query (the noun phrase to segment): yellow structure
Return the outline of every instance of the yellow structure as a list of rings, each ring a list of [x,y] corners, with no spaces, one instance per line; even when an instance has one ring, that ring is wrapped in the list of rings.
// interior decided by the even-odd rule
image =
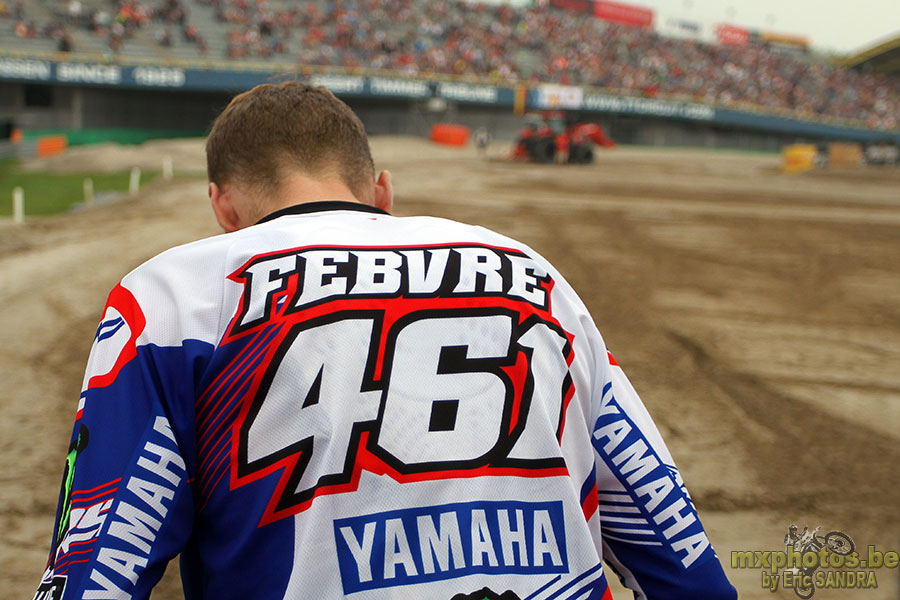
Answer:
[[[785,173],[799,173],[809,171],[815,167],[817,149],[815,145],[809,144],[795,144],[784,147],[782,154],[782,168]]]

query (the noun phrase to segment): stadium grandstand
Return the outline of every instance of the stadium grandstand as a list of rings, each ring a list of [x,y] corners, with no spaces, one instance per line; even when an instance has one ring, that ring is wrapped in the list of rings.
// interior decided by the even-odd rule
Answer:
[[[222,103],[223,94],[275,76],[316,76],[338,94],[355,100],[366,121],[368,98],[380,95],[372,77],[389,77],[394,90],[406,90],[409,105],[396,114],[413,112],[432,95],[479,105],[502,104],[507,109],[564,108],[603,113],[625,141],[715,145],[735,145],[731,131],[746,132],[740,145],[773,148],[788,140],[842,138],[863,141],[876,132],[900,135],[900,76],[896,75],[900,41],[852,64],[841,64],[759,34],[752,35],[732,26],[712,42],[659,33],[650,11],[617,3],[616,17],[606,17],[603,0],[550,0],[523,4],[412,0],[50,0],[0,0],[0,79],[24,84],[20,95],[31,95],[31,104],[50,103],[34,85],[62,84],[183,91],[182,100],[197,107]],[[706,121],[704,136],[651,132],[633,117],[677,123]],[[0,117],[17,118],[28,126],[40,126],[13,102],[10,92],[0,95]],[[57,119],[50,127],[85,127],[93,124],[79,117]],[[170,119],[176,127],[204,127],[181,116]],[[121,103],[142,101],[121,88]],[[148,126],[136,116],[117,125]],[[213,109],[198,108],[189,114],[206,116]],[[878,68],[879,60],[895,65],[891,71]],[[71,90],[55,94],[68,99]]]
[[[877,44],[841,61],[843,66],[860,70],[868,70],[876,73],[880,73],[900,79],[900,35],[884,42]]]

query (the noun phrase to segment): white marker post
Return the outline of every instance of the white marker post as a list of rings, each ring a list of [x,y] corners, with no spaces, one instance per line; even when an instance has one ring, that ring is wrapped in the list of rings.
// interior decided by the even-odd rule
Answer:
[[[129,191],[129,195],[136,195],[140,189],[140,185],[141,169],[138,167],[133,167],[130,172]]]
[[[93,205],[94,201],[94,187],[93,182],[91,178],[84,178],[83,184],[84,204],[88,206]]]
[[[13,223],[20,224],[24,223],[24,191],[22,187],[17,187],[13,189]]]
[[[173,161],[172,157],[167,155],[163,158],[162,169],[162,173],[164,181],[170,181],[173,177]]]

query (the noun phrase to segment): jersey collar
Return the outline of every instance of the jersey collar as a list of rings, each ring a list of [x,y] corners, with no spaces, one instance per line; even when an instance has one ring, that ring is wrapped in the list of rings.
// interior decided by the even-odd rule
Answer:
[[[389,215],[389,213],[383,210],[370,205],[349,201],[340,201],[333,200],[329,201],[319,201],[303,203],[280,209],[267,215],[255,223],[260,224],[288,215],[306,214],[325,211],[346,210],[373,213],[385,215]]]

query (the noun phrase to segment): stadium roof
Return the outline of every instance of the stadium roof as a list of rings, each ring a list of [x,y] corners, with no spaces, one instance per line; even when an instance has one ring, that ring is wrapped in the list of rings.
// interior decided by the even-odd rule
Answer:
[[[873,71],[894,75],[900,75],[900,36],[898,36],[878,44],[860,52],[855,55],[850,56],[841,61],[844,66],[856,68],[867,66],[871,67]]]

